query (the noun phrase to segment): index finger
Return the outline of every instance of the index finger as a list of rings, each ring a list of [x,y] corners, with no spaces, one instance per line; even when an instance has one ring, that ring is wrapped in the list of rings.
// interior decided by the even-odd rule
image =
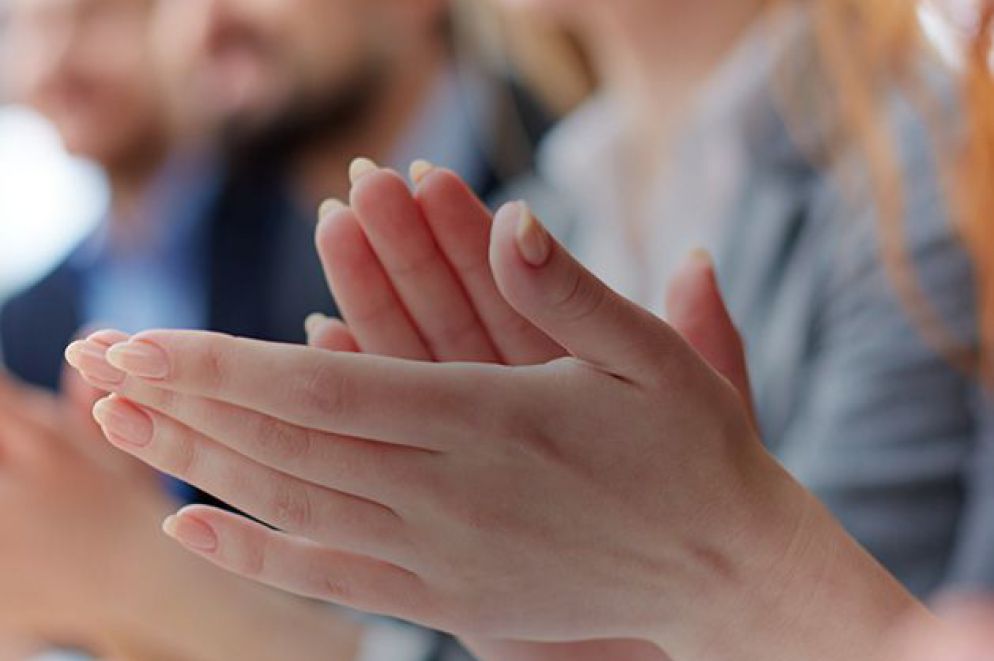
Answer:
[[[302,427],[373,440],[409,445],[416,439],[419,445],[444,445],[445,441],[480,432],[481,419],[492,419],[480,409],[495,405],[496,399],[491,394],[501,367],[481,364],[437,364],[352,353],[339,353],[304,347],[237,338],[221,334],[189,331],[154,331],[141,334],[106,351],[107,362],[125,374],[153,382],[159,388],[209,398],[254,410]]]
[[[497,286],[489,259],[491,240],[492,214],[463,181],[454,173],[446,169],[434,168],[419,178],[416,197],[440,249],[456,274],[505,363],[516,365],[540,364],[565,355],[564,349],[516,311],[501,294]]]

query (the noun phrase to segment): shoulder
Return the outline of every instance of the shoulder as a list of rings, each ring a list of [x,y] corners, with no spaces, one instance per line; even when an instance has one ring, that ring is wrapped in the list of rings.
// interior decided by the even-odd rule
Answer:
[[[962,342],[974,343],[973,274],[970,259],[959,237],[955,212],[957,201],[948,185],[949,154],[938,151],[949,146],[960,121],[951,89],[940,76],[929,84],[931,107],[898,93],[889,98],[877,148],[852,148],[842,155],[820,178],[811,201],[812,223],[822,226],[821,233],[834,248],[830,266],[830,294],[844,300],[857,287],[870,288],[872,293],[899,301],[898,312],[918,317],[919,324],[924,308],[931,308],[933,320],[952,325]]]

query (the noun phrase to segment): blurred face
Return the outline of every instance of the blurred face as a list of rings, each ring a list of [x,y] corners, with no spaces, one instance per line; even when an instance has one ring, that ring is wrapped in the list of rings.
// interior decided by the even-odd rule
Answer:
[[[171,79],[186,90],[185,97],[196,99],[231,132],[249,136],[294,123],[301,124],[349,106],[377,80],[385,78],[410,46],[424,40],[444,5],[444,0],[169,0],[160,4],[155,37]]]
[[[130,158],[135,150],[146,149],[152,136],[161,137],[165,121],[159,92],[152,67],[148,36],[151,0],[3,0],[7,12],[0,63],[14,99],[31,105],[53,122],[71,152],[93,159],[105,165]]]
[[[596,10],[599,4],[613,4],[619,0],[609,3],[604,3],[604,0],[496,0],[498,5],[502,5],[511,11],[520,10],[541,12],[568,23],[577,20],[584,20],[592,10]]]

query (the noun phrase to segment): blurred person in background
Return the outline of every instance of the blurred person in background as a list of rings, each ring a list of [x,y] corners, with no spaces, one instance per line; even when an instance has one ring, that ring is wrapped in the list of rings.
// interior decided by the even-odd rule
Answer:
[[[307,312],[334,312],[313,247],[313,210],[321,199],[344,191],[347,183],[327,174],[343,172],[356,151],[399,165],[423,153],[465,175],[481,195],[498,197],[505,180],[527,186],[530,147],[548,123],[541,109],[517,86],[455,62],[452,14],[445,0],[360,2],[300,0],[294,2],[105,0],[10,0],[4,66],[17,96],[52,120],[71,152],[91,158],[106,169],[113,196],[106,222],[62,264],[4,308],[0,325],[5,360],[11,373],[34,387],[59,388],[62,346],[83,327],[97,322],[123,328],[191,326],[284,341],[301,341]],[[157,477],[101,449],[85,411],[92,393],[68,379],[60,405],[13,383],[5,388],[4,454],[17,457],[22,479],[2,499],[6,521],[24,530],[0,548],[10,629],[46,641],[70,643],[145,658],[316,657],[411,658],[460,654],[445,637],[386,627],[363,637],[356,625],[311,606],[229,580],[162,547],[157,524],[173,503],[159,487]],[[136,620],[147,598],[176,605],[154,622]],[[92,521],[102,511],[102,528],[72,533],[74,521]],[[279,620],[288,628],[275,635]]]
[[[307,218],[324,199],[348,194],[348,164],[359,154],[404,172],[417,157],[457,170],[483,199],[507,197],[501,190],[515,183],[529,185],[534,145],[551,125],[551,117],[506,69],[490,65],[464,34],[482,12],[475,2],[432,0],[363,2],[359,0],[271,2],[260,0],[180,0],[162,4],[155,39],[163,50],[181,57],[164,57],[176,101],[198,103],[199,115],[213,118],[219,149],[236,172],[253,172],[260,179],[277,179]],[[177,48],[176,40],[192,42],[190,48]]]
[[[937,171],[948,154],[934,148],[953,134],[931,135],[960,121],[949,109],[953,80],[927,55],[871,92],[857,85],[880,74],[866,67],[873,45],[845,26],[865,8],[842,2],[712,2],[701,4],[535,0],[505,3],[558,18],[583,38],[603,85],[599,96],[562,123],[541,147],[540,169],[582,217],[577,248],[580,258],[611,286],[640,304],[665,314],[665,290],[681,257],[697,247],[714,253],[721,282],[747,348],[759,422],[770,450],[841,519],[850,532],[920,597],[948,587],[994,586],[994,459],[983,432],[982,393],[965,362],[979,348],[971,267],[950,220],[953,202]],[[915,80],[940,113],[930,118],[911,93],[898,93],[901,76]],[[917,27],[897,22],[890,34],[915,39]]]
[[[87,324],[103,321],[125,328],[149,325],[236,327],[263,337],[298,338],[300,314],[331,299],[314,283],[320,298],[299,300],[300,310],[254,312],[265,322],[286,312],[283,328],[295,331],[281,336],[275,324],[245,325],[237,311],[216,302],[241,295],[264,300],[270,274],[244,269],[239,254],[216,249],[217,168],[194,147],[178,146],[149,40],[156,6],[151,0],[12,0],[6,4],[4,74],[15,99],[29,103],[53,123],[71,153],[94,160],[107,172],[112,202],[102,227],[49,275],[5,306],[2,317],[2,347],[7,368],[29,386],[3,380],[0,450],[4,457],[0,515],[9,532],[0,546],[0,630],[47,643],[72,645],[131,658],[218,658],[233,654],[264,659],[300,646],[300,655],[318,657],[314,650],[351,652],[357,644],[353,625],[329,622],[323,609],[227,579],[173,553],[161,539],[156,519],[175,505],[156,475],[117,455],[104,453],[95,442],[100,434],[87,412],[91,392],[72,379],[63,380],[58,401],[33,388],[56,389],[60,386],[60,343]],[[168,622],[147,627],[136,615],[141,604],[158,604],[167,599]],[[301,632],[284,636],[269,627],[275,617]],[[298,256],[282,256],[283,268],[309,257],[303,249]],[[233,290],[234,272],[243,276]],[[86,529],[82,522],[102,522]]]

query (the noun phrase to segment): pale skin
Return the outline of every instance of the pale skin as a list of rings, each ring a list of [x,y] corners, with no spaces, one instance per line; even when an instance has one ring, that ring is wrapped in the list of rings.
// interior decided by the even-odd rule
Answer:
[[[505,365],[465,362],[450,364],[261,343],[204,333],[160,332],[141,334],[102,352],[87,341],[71,346],[67,356],[94,386],[116,393],[95,409],[110,442],[140,459],[210,491],[279,530],[209,508],[188,508],[166,525],[181,543],[224,568],[284,589],[454,632],[472,640],[579,641],[594,639],[639,639],[686,659],[880,659],[880,642],[906,615],[923,611],[762,448],[741,394],[668,325],[610,292],[555,244],[520,204],[509,205],[491,220],[450,174],[438,170],[421,177],[417,199],[403,198],[392,174],[366,171],[356,180],[351,210],[339,208],[325,218],[321,229],[356,221],[376,248],[375,224],[414,207],[438,240],[410,263],[374,250],[390,283],[426,277],[422,305],[470,306],[470,326],[416,330],[431,359],[483,360],[458,353],[493,349]],[[483,241],[472,231],[443,240],[441,210],[483,228]],[[396,288],[375,313],[415,309],[416,288]],[[440,300],[447,277],[460,284],[462,299]],[[441,356],[439,337],[465,341],[452,356]],[[346,321],[358,328],[363,317],[345,307]],[[365,196],[399,203],[364,207]],[[352,340],[359,347],[373,339],[362,332]],[[535,350],[541,342],[553,356]]]

